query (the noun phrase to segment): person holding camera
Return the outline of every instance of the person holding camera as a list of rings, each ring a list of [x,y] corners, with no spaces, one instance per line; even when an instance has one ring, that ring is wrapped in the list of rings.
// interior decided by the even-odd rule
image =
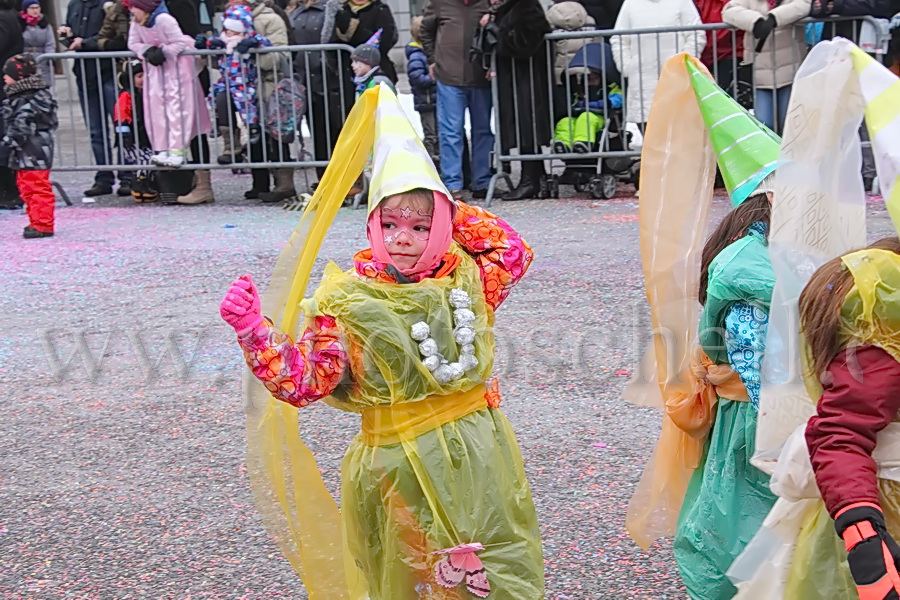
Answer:
[[[73,71],[78,91],[79,102],[90,136],[92,152],[97,165],[107,166],[112,164],[112,146],[110,142],[111,125],[117,94],[115,79],[115,59],[84,60],[79,57],[74,62]],[[102,0],[71,0],[68,6],[65,24],[58,29],[59,41],[68,51],[87,52],[98,50],[99,35],[106,15]],[[83,192],[85,196],[93,197],[111,194],[115,180],[114,173],[108,169],[96,172],[93,186]],[[131,196],[131,172],[119,172],[119,196]]]
[[[491,179],[491,154],[494,144],[494,135],[491,128],[492,97],[489,79],[481,57],[473,57],[470,52],[476,30],[489,9],[489,0],[475,0],[465,3],[455,0],[432,0],[425,6],[420,33],[420,40],[428,60],[431,77],[437,82],[437,114],[440,145],[440,163],[442,179],[455,198],[460,199],[464,185],[463,166],[466,142],[465,131],[465,112],[469,111],[472,130],[472,159],[473,179],[471,188],[474,198],[484,198]]]

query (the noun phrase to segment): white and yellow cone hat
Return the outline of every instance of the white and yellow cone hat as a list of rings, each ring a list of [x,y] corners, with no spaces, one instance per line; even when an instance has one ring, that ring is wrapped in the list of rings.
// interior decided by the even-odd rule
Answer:
[[[375,122],[375,136],[373,162],[373,177],[370,188],[368,208],[370,214],[386,197],[418,189],[428,189],[442,194],[452,202],[452,197],[440,177],[424,145],[395,94],[387,86],[379,85]]]

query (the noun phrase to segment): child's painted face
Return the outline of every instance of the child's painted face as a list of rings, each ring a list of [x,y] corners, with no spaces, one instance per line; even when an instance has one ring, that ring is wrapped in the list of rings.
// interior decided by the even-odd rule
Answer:
[[[34,18],[37,18],[41,16],[41,6],[36,4],[35,4],[28,7],[26,11],[28,15]]]
[[[386,199],[381,206],[381,214],[382,232],[385,248],[396,266],[402,270],[413,268],[427,247],[432,222],[433,206],[425,213],[421,203],[407,197],[403,194],[399,194]]]
[[[12,84],[16,81],[8,75],[4,74],[3,79],[5,85],[10,85]]]
[[[143,72],[134,75],[134,84],[135,88],[143,88],[144,79],[144,75]]]
[[[242,37],[240,38],[246,37],[246,33],[236,32],[231,30],[225,29],[223,33],[225,37],[233,38],[236,37]]]
[[[355,60],[351,60],[351,67],[353,71],[356,76],[362,76],[367,74],[372,70],[371,66],[362,62]]]

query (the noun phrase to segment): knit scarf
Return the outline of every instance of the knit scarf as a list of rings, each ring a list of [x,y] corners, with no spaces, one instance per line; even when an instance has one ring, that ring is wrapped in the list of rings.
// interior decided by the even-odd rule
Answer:
[[[357,13],[370,5],[374,3],[374,0],[348,0],[348,5],[353,12]]]
[[[43,15],[33,16],[24,11],[20,11],[20,16],[25,23],[29,26],[39,26],[43,18]]]
[[[47,85],[42,76],[38,74],[19,80],[11,84],[5,86],[5,94],[9,97],[28,91],[46,89]]]

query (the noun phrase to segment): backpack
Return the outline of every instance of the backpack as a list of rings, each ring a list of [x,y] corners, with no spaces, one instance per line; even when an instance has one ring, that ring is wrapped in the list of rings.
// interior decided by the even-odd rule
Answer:
[[[300,121],[306,112],[306,88],[300,82],[290,78],[285,78],[278,82],[266,105],[265,127],[270,136],[282,142],[291,143],[300,125]]]

